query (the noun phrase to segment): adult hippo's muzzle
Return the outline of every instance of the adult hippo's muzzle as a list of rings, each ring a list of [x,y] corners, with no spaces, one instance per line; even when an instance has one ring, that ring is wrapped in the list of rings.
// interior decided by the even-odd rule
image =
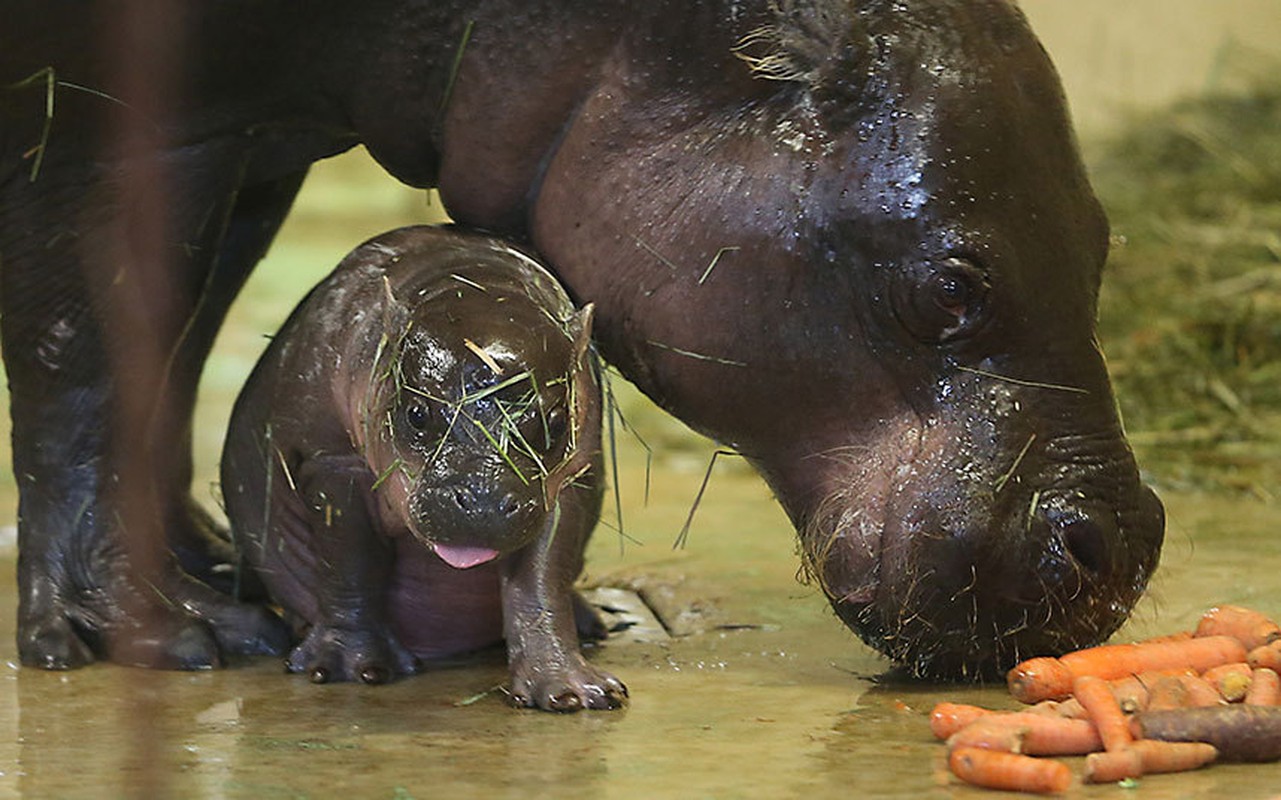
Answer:
[[[1017,384],[983,371],[956,371],[937,385],[936,405],[927,415],[909,415],[853,459],[835,454],[822,460],[826,493],[810,514],[800,510],[802,546],[806,567],[828,596],[837,614],[870,644],[921,677],[989,676],[1030,655],[1060,653],[1099,642],[1123,623],[1154,570],[1163,536],[1164,512],[1154,492],[1143,484],[1110,403],[1106,385],[1096,392],[1066,386]]]

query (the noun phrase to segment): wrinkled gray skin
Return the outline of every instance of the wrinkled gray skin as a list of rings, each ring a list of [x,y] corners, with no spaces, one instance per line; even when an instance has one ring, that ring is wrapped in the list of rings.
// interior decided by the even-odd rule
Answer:
[[[579,301],[594,302],[601,353],[676,417],[742,452],[765,476],[800,533],[805,561],[843,620],[868,642],[921,675],[965,675],[996,670],[1020,657],[1097,642],[1121,624],[1156,564],[1164,524],[1160,503],[1138,478],[1094,337],[1095,304],[1109,233],[1075,148],[1058,78],[1018,10],[1008,0],[734,0],[577,3],[559,0],[309,2],[305,13],[279,0],[184,5],[184,19],[164,16],[165,5],[10,1],[0,33],[0,84],[19,80],[52,63],[60,78],[122,100],[61,87],[39,179],[30,181],[31,153],[41,140],[46,96],[40,83],[0,93],[0,244],[5,358],[13,388],[15,462],[22,498],[19,645],[24,663],[66,668],[149,641],[135,662],[190,667],[215,663],[218,649],[271,638],[219,606],[192,603],[189,582],[164,579],[169,604],[129,588],[138,545],[119,553],[116,519],[140,515],[111,490],[133,488],[191,571],[208,572],[194,534],[205,526],[189,505],[187,429],[195,377],[226,306],[278,226],[309,162],[361,142],[398,179],[438,188],[455,220],[530,241]],[[154,340],[165,380],[117,380],[141,362],[119,352]],[[141,5],[114,61],[97,37]],[[160,398],[159,413],[139,419],[138,399]],[[159,185],[173,188],[171,202],[145,202]],[[140,75],[171,78],[150,96]]]
[[[222,486],[234,539],[277,603],[305,636],[286,660],[288,668],[318,682],[353,679],[375,684],[418,671],[419,659],[458,654],[506,639],[512,672],[511,697],[516,704],[560,711],[620,707],[627,693],[621,682],[589,665],[578,652],[572,584],[582,568],[582,552],[600,510],[600,389],[590,349],[591,310],[577,312],[554,278],[529,257],[493,238],[422,226],[385,233],[358,247],[300,304],[263,354],[233,409],[222,465]]]

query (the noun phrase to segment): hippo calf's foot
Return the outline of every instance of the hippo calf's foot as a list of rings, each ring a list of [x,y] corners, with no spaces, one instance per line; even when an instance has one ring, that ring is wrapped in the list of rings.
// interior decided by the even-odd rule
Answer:
[[[386,627],[358,628],[319,624],[312,626],[304,640],[292,652],[286,663],[287,671],[294,673],[305,673],[314,684],[336,681],[358,681],[368,684],[382,684],[398,678],[415,674],[422,669],[421,661],[402,645],[394,634]]]
[[[570,653],[567,659],[545,663],[532,658],[511,662],[511,680],[510,697],[512,705],[558,712],[573,712],[585,709],[610,710],[621,708],[626,704],[628,693],[626,686],[612,675],[591,665],[577,653]]]

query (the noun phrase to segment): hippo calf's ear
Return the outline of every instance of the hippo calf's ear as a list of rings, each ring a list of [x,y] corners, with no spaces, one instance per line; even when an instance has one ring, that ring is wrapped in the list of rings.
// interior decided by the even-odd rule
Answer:
[[[407,331],[410,312],[408,305],[396,297],[390,283],[388,276],[384,273],[381,277],[383,290],[382,295],[383,304],[382,308],[383,324],[383,330],[389,337],[396,341]]]
[[[566,325],[567,331],[574,341],[574,351],[571,378],[570,406],[572,419],[569,429],[570,440],[564,459],[545,476],[544,487],[545,506],[550,509],[554,506],[556,498],[563,486],[584,474],[592,465],[600,446],[601,408],[600,388],[591,343],[595,306],[589,303],[573,315]]]
[[[595,310],[594,303],[588,303],[574,314],[566,324],[566,330],[574,343],[574,362],[576,371],[582,371],[589,366],[590,352]]]

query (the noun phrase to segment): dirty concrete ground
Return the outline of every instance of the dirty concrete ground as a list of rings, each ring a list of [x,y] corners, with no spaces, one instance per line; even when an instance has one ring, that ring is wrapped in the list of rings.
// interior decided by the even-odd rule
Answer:
[[[1002,686],[941,686],[904,681],[837,622],[816,590],[798,583],[793,532],[760,481],[733,459],[719,459],[685,549],[672,550],[707,466],[711,448],[625,390],[623,406],[656,453],[646,503],[644,451],[628,437],[619,441],[625,537],[602,525],[589,553],[588,583],[639,589],[639,594],[597,596],[612,607],[630,607],[639,623],[589,651],[591,658],[619,675],[632,690],[626,710],[562,716],[509,709],[501,694],[506,668],[498,651],[458,660],[390,686],[312,685],[269,658],[239,662],[217,673],[160,673],[103,665],[65,674],[16,667],[13,533],[0,538],[0,797],[389,798],[513,797],[604,798],[979,797],[944,773],[944,751],[928,734],[927,713],[942,698],[1012,708]],[[369,170],[355,155],[321,166],[283,240],[248,288],[205,379],[197,429],[198,497],[209,504],[227,406],[270,332],[301,294],[362,237],[432,216],[418,194],[358,179]],[[1251,498],[1165,491],[1170,526],[1160,571],[1119,641],[1190,627],[1203,608],[1218,602],[1242,603],[1281,615],[1277,507]],[[1114,3],[1081,0],[1087,19],[1071,18],[1055,0],[1024,0],[1070,86],[1085,81],[1085,127],[1103,127],[1107,102],[1132,102],[1131,85],[1071,69],[1074,61],[1099,72],[1100,32],[1121,48],[1127,35],[1110,26]],[[1221,765],[1189,775],[1149,777],[1134,788],[1075,786],[1068,797],[1273,799],[1281,795],[1281,765]],[[1198,4],[1203,16],[1260,35],[1248,20],[1271,0]],[[15,505],[7,455],[0,459],[0,524],[11,525]],[[1131,6],[1166,13],[1168,0],[1126,3],[1125,18],[1146,19]],[[1117,65],[1141,91],[1146,65]],[[1200,60],[1219,38],[1203,20]],[[1165,16],[1188,12],[1195,4],[1174,0]],[[1175,83],[1168,63],[1159,73]]]
[[[796,582],[791,529],[759,481],[742,467],[720,462],[684,550],[670,549],[702,476],[707,453],[691,448],[664,456],[654,471],[649,506],[643,506],[644,460],[635,447],[624,453],[625,526],[630,542],[602,527],[590,553],[589,581],[639,588],[677,635],[650,619],[589,650],[591,658],[627,681],[633,698],[627,710],[563,716],[511,709],[497,688],[506,680],[503,659],[496,651],[457,661],[389,686],[316,685],[283,673],[278,659],[258,659],[208,673],[159,673],[100,664],[68,674],[19,669],[14,664],[12,550],[7,551],[0,593],[0,797],[362,798],[543,797],[570,798],[768,798],[864,796],[946,798],[979,796],[944,774],[944,748],[930,736],[926,716],[935,702],[946,699],[1013,708],[1002,686],[942,686],[905,681],[887,672],[888,664],[842,629],[816,591]],[[1276,565],[1276,510],[1251,500],[1169,495],[1170,541],[1154,587],[1118,640],[1189,627],[1212,602],[1231,601],[1281,613],[1281,578]],[[1193,774],[1145,778],[1136,789],[1076,786],[1069,797],[1184,798],[1266,800],[1281,791],[1281,764],[1216,766]],[[613,608],[633,601],[607,598]],[[1079,773],[1083,759],[1068,760]]]

